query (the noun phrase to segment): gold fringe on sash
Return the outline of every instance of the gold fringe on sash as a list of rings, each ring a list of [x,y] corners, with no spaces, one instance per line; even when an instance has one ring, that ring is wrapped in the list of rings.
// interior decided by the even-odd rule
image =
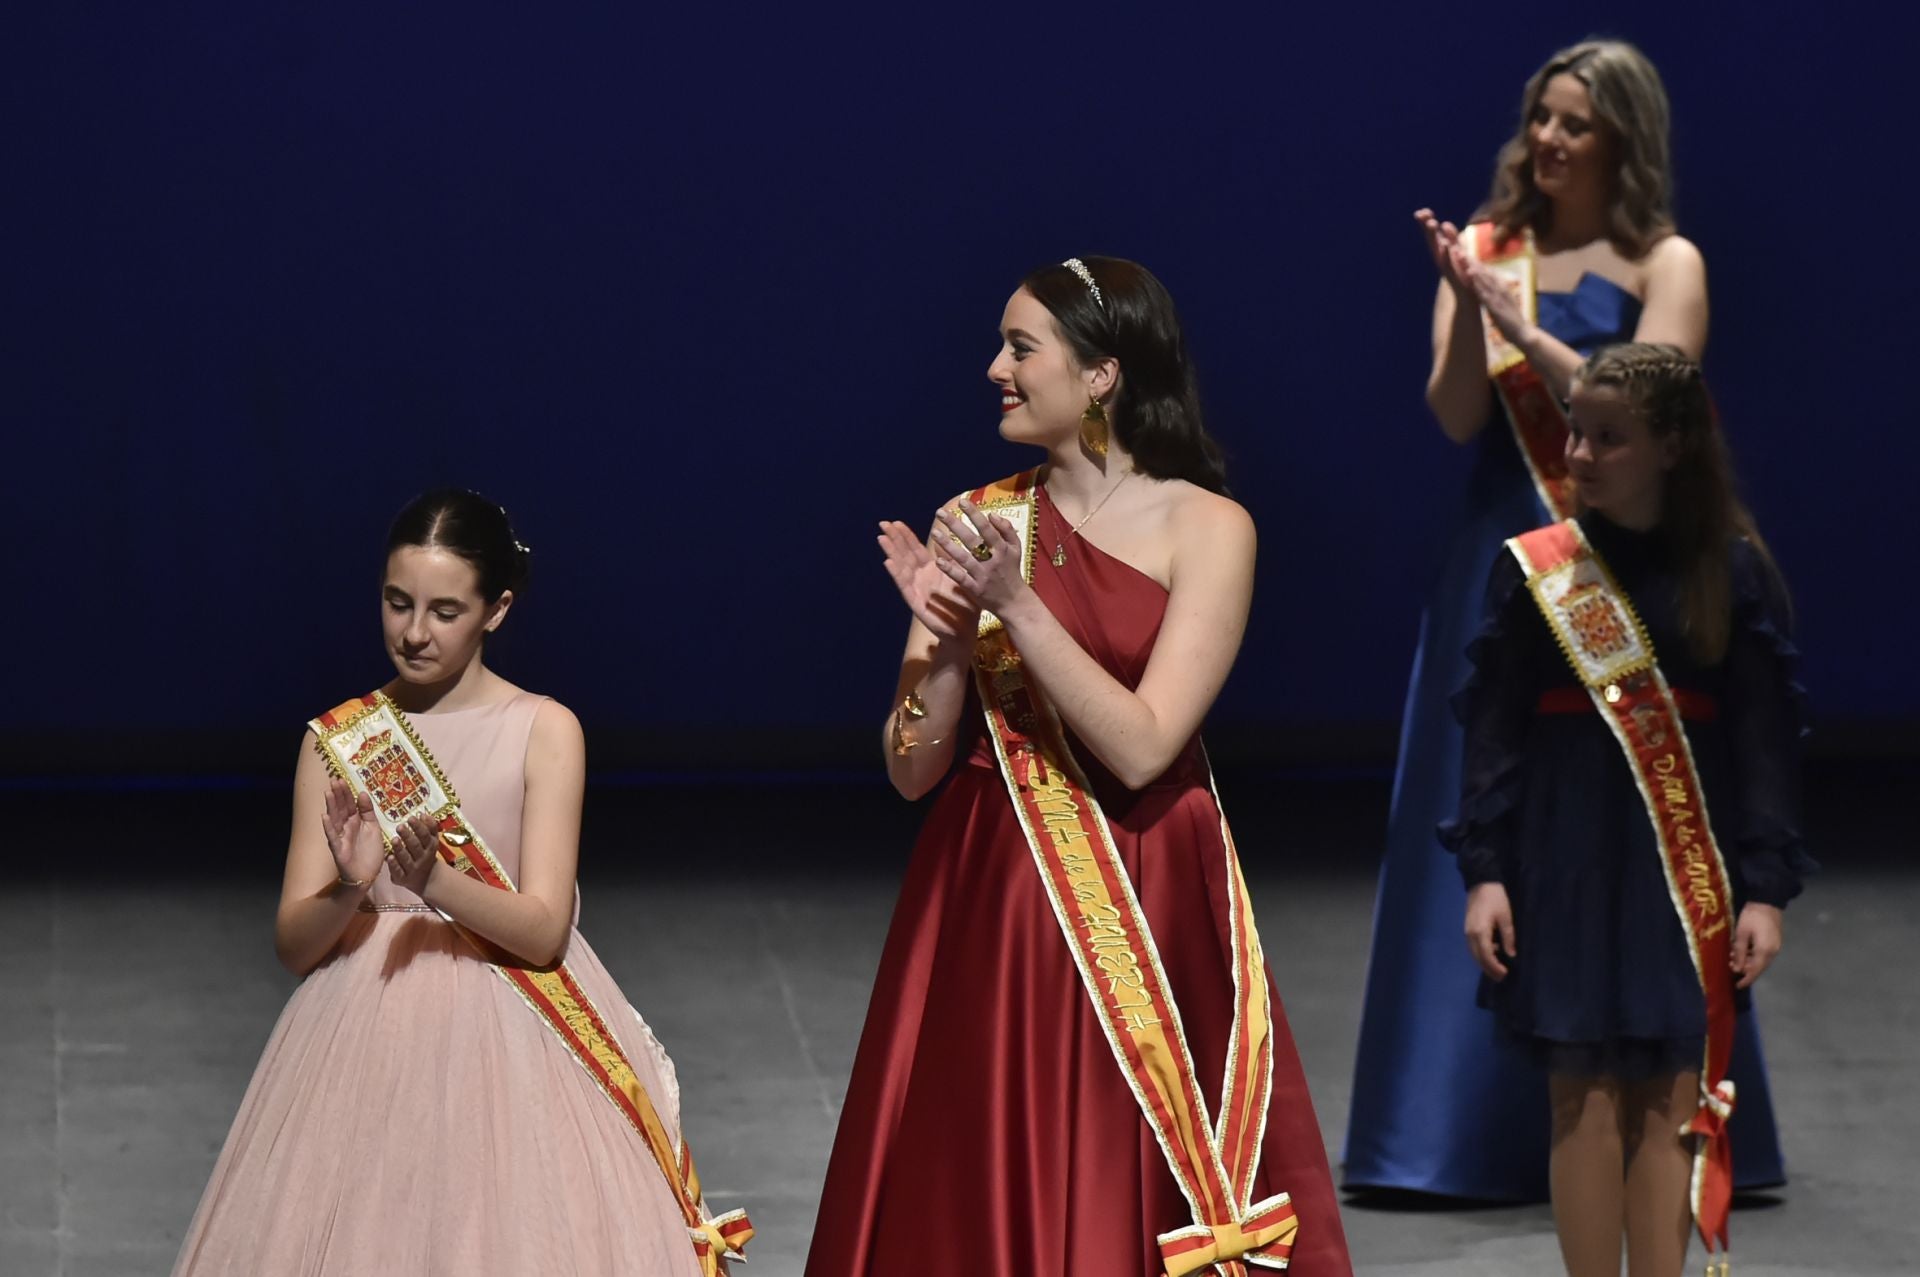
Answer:
[[[1695,1156],[1689,1189],[1690,1207],[1709,1256],[1708,1277],[1725,1277],[1732,1171],[1727,1125],[1735,1103],[1734,1083],[1726,1077],[1735,1031],[1734,992],[1730,961],[1735,922],[1729,875],[1712,829],[1695,761],[1673,693],[1659,667],[1652,643],[1631,601],[1576,522],[1569,519],[1510,540],[1506,545],[1527,574],[1528,588],[1561,649],[1624,752],[1653,827],[1667,885],[1706,1004],[1708,1031],[1700,1078],[1700,1105],[1680,1134],[1694,1139]]]
[[[1024,674],[1021,658],[998,618],[983,612],[975,652],[975,676],[1000,769],[1094,1015],[1191,1211],[1193,1223],[1158,1236],[1166,1277],[1183,1277],[1209,1267],[1228,1277],[1244,1277],[1247,1267],[1285,1268],[1300,1225],[1287,1193],[1250,1202],[1270,1098],[1273,1047],[1266,971],[1237,855],[1222,817],[1231,926],[1235,1008],[1218,1124],[1212,1121],[1153,937],[1102,811],[1066,743],[1058,718]],[[1033,579],[1036,473],[1030,471],[972,493],[975,506],[1007,519],[1022,541],[1024,575]]]
[[[645,1144],[678,1202],[703,1277],[725,1277],[727,1257],[740,1257],[755,1231],[743,1210],[708,1216],[691,1156],[684,1142],[670,1138],[638,1075],[603,1018],[563,961],[544,971],[491,961],[496,948],[448,918],[563,1044]],[[440,857],[452,868],[499,890],[517,890],[476,830],[465,821],[452,787],[403,713],[381,691],[342,704],[310,723],[329,771],[359,792],[370,793],[384,842],[390,847],[400,825],[422,813],[436,821]]]

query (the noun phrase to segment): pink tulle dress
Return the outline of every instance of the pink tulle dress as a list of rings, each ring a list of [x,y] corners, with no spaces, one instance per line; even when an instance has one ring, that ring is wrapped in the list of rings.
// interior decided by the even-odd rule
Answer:
[[[174,1277],[367,1277],[383,1273],[420,1277],[698,1275],[698,1265],[672,1192],[641,1140],[557,1037],[459,934],[411,893],[392,884],[384,870],[333,952],[293,993],[265,1048],[184,1242]],[[414,715],[411,720],[459,795],[465,814],[512,877],[519,871],[526,746],[541,697],[523,693],[501,703],[447,713]],[[576,928],[564,956],[637,1070],[671,1134],[679,1134],[679,1091],[670,1061]]]

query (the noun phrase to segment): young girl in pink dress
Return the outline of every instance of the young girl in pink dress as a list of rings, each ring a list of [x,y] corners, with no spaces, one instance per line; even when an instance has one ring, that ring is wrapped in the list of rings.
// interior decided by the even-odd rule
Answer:
[[[311,733],[299,752],[292,829],[274,935],[280,960],[303,980],[284,1010],[259,1063],[182,1248],[175,1277],[403,1274],[520,1277],[543,1273],[696,1275],[718,1269],[697,1253],[677,1187],[609,1092],[501,972],[551,970],[562,961],[626,1059],[677,1150],[679,1094],[672,1064],[578,931],[575,877],[585,771],[583,731],[565,706],[511,684],[485,666],[484,639],[505,621],[525,580],[527,556],[502,509],[468,491],[445,490],[422,495],[401,513],[390,534],[380,604],[385,647],[397,673],[381,694],[409,723],[459,798],[461,816],[519,890],[500,890],[460,873],[437,852],[432,826],[417,818],[395,832],[387,852],[369,797],[329,774]]]

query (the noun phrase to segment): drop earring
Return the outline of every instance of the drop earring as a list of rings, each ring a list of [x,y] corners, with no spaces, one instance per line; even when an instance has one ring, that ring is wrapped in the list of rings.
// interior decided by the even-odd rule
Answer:
[[[1097,398],[1090,397],[1090,401],[1082,416],[1080,426],[1080,439],[1086,450],[1096,456],[1106,457],[1109,446],[1109,423],[1102,404]]]

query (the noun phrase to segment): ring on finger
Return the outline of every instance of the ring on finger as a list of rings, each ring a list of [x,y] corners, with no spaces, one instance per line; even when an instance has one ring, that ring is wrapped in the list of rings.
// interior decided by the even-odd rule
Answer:
[[[990,559],[993,554],[993,548],[983,539],[980,543],[967,547],[974,559],[984,562]]]

